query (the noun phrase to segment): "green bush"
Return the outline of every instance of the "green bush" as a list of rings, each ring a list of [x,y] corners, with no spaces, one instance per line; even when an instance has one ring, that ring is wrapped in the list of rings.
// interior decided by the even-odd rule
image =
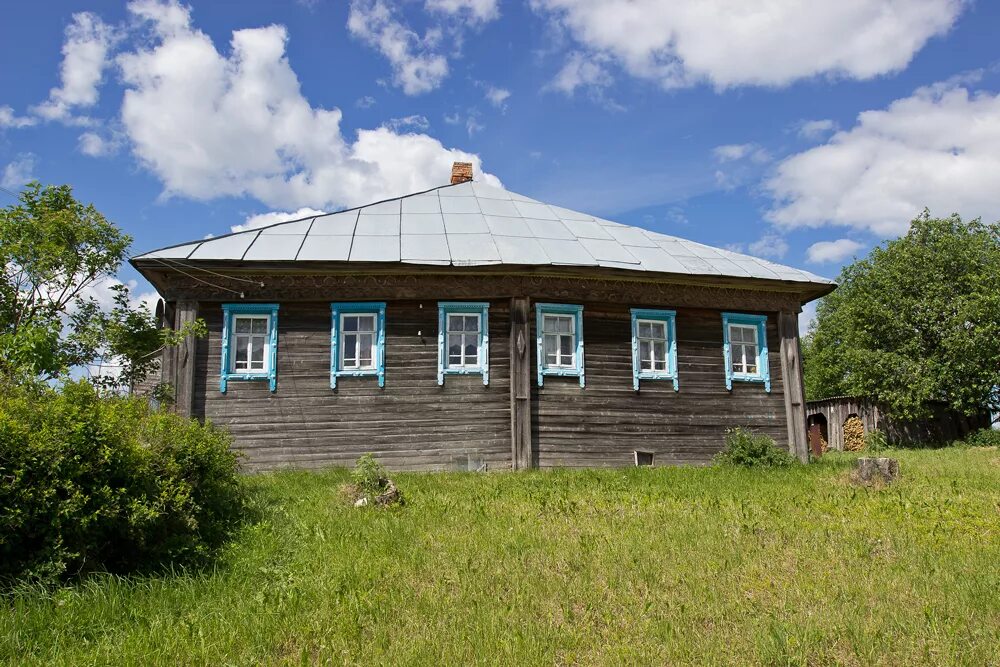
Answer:
[[[230,440],[226,432],[169,413],[153,411],[140,399],[100,397],[87,382],[67,383],[62,389],[6,387],[0,396],[0,580],[50,581],[93,570],[120,572],[152,569],[168,565],[199,565],[211,558],[240,519],[244,505],[243,488],[237,474],[237,456],[229,448]]]
[[[968,435],[964,440],[964,444],[971,446],[984,447],[1000,447],[1000,430],[985,428],[976,431]]]
[[[794,464],[795,460],[788,452],[778,447],[773,439],[763,434],[756,434],[745,428],[734,428],[726,431],[725,441],[726,445],[725,450],[717,455],[715,459],[718,463],[748,467],[786,467]]]
[[[870,453],[880,453],[889,448],[889,446],[886,434],[882,431],[878,429],[873,429],[864,434],[864,450]]]

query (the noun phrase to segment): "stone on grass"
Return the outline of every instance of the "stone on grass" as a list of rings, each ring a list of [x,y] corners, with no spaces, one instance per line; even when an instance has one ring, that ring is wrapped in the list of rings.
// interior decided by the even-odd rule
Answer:
[[[881,483],[889,484],[899,478],[899,465],[896,459],[884,457],[872,458],[864,457],[857,459],[854,474],[855,481],[867,485]]]

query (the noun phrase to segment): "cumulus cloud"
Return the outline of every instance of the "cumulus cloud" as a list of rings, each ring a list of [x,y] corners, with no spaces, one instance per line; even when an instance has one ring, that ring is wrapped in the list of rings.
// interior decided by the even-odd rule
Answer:
[[[472,23],[486,23],[499,17],[499,0],[427,0],[425,6],[428,11],[459,18]]]
[[[843,238],[833,241],[823,241],[812,244],[807,250],[807,258],[810,263],[828,263],[839,262],[853,255],[864,246],[860,243],[851,239]]]
[[[0,107],[0,129],[7,128],[21,128],[31,126],[37,124],[37,119],[29,116],[18,116],[12,107],[5,105]]]
[[[125,90],[120,119],[136,158],[165,184],[165,194],[205,200],[226,196],[251,196],[273,208],[287,210],[303,207],[329,210],[341,206],[357,205],[446,183],[453,161],[472,161],[478,178],[497,184],[497,178],[483,171],[479,156],[446,147],[426,134],[399,134],[386,127],[358,131],[353,142],[341,135],[341,110],[313,107],[302,94],[299,81],[286,56],[286,28],[277,25],[233,31],[229,55],[222,55],[207,34],[193,27],[189,10],[173,1],[141,0],[128,4],[129,11],[151,29],[149,40],[117,57]]]
[[[570,35],[582,51],[611,58],[630,75],[655,82],[666,89],[707,82],[719,88],[748,85],[783,86],[801,79],[822,75],[866,79],[903,69],[930,38],[948,30],[968,3],[961,0],[844,0],[840,2],[802,2],[798,0],[772,0],[766,3],[736,3],[731,0],[531,0],[532,7]],[[607,72],[592,77],[606,81]],[[573,77],[563,77],[568,86]]]
[[[325,211],[304,207],[292,212],[284,212],[278,211],[270,212],[248,216],[242,224],[232,226],[230,231],[235,232],[245,231],[283,222],[311,217],[324,214]]]
[[[34,171],[37,161],[35,155],[31,153],[21,153],[11,162],[4,167],[2,174],[0,174],[0,186],[12,190],[18,190],[27,183],[35,179],[34,175]]]
[[[754,143],[746,143],[744,144],[732,144],[716,146],[713,150],[713,154],[718,162],[722,163],[736,161],[748,158],[755,163],[762,164],[771,160],[771,156],[768,151]]]
[[[448,63],[446,57],[435,51],[441,36],[440,30],[431,29],[422,37],[404,23],[397,15],[397,10],[381,0],[351,0],[347,26],[352,35],[377,50],[388,59],[393,69],[393,82],[409,96],[428,92],[439,87],[448,73]]]
[[[861,112],[854,128],[836,133],[824,144],[785,158],[763,187],[775,201],[767,217],[781,227],[841,225],[892,237],[906,231],[910,220],[925,207],[944,216],[956,211],[968,217],[1000,218],[1000,94],[972,91],[954,81],[918,89],[913,95],[893,102],[886,109]]]
[[[820,138],[837,129],[837,125],[833,120],[827,119],[804,121],[799,124],[797,131],[798,135],[803,138],[809,140],[814,140]]]
[[[124,139],[118,132],[105,132],[87,131],[80,135],[78,139],[78,150],[82,153],[91,157],[103,157],[116,154],[122,147]]]
[[[547,88],[559,91],[571,95],[579,88],[601,88],[611,84],[613,79],[607,68],[607,58],[597,54],[587,54],[578,51],[568,54],[564,64],[553,80],[548,84]]]
[[[511,92],[507,89],[496,87],[491,85],[487,85],[485,91],[485,98],[492,106],[505,111],[507,107],[506,101],[511,97]]]
[[[47,100],[32,108],[32,112],[46,120],[67,122],[86,123],[88,119],[72,117],[74,109],[93,107],[99,100],[99,88],[105,69],[109,63],[109,52],[116,39],[115,31],[92,12],[81,12],[73,15],[72,21],[65,31],[65,39],[62,49],[63,58],[60,69],[60,85],[51,89]]]
[[[430,125],[429,121],[424,115],[414,114],[405,117],[393,118],[387,121],[384,126],[389,128],[396,132],[407,130],[418,130],[423,131],[429,129]]]
[[[355,106],[362,109],[366,109],[370,108],[376,104],[375,98],[371,96],[364,96],[355,101]]]
[[[770,232],[762,235],[759,239],[748,244],[741,243],[727,244],[725,248],[733,252],[744,253],[763,258],[781,259],[788,253],[789,246],[786,240],[780,235],[776,233]]]

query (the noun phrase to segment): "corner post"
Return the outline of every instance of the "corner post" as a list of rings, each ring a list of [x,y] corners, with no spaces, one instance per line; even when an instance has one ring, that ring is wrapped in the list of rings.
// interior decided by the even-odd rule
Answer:
[[[533,467],[533,455],[531,437],[531,412],[530,401],[531,383],[530,354],[530,300],[526,297],[512,297],[510,309],[510,380],[512,463],[513,469],[527,469]]]
[[[788,430],[788,441],[789,451],[804,463],[808,462],[808,448],[803,374],[797,313],[783,310],[778,317],[783,390]]]
[[[177,348],[173,362],[175,370],[175,411],[182,416],[192,417],[194,409],[194,391],[197,341],[194,336],[188,335]],[[198,301],[178,301],[176,306],[175,329],[179,330],[189,323],[193,323],[198,315]]]

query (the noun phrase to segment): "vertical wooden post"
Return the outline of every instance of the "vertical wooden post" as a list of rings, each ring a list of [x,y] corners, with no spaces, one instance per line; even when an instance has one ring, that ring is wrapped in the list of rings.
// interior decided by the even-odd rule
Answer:
[[[516,469],[527,469],[533,467],[533,457],[531,437],[531,417],[530,394],[531,390],[530,353],[532,342],[530,338],[530,303],[527,297],[515,297],[511,299],[510,316],[510,376],[512,467]]]
[[[160,382],[170,386],[170,396],[173,401],[176,397],[174,393],[176,385],[176,348],[171,346],[165,346],[160,355]],[[172,301],[164,302],[164,308],[161,320],[158,324],[162,328],[173,329],[175,325],[176,309],[176,303]]]
[[[178,414],[185,416],[193,415],[196,353],[197,340],[192,336],[188,336],[176,349],[173,362],[175,381],[174,389],[175,401],[175,409]],[[194,322],[198,315],[198,301],[178,301],[176,306],[175,329],[179,330],[187,324]]]
[[[789,451],[803,462],[808,462],[808,449],[803,376],[797,314],[789,311],[784,311],[779,314],[779,325],[780,347],[783,388],[788,434]]]

